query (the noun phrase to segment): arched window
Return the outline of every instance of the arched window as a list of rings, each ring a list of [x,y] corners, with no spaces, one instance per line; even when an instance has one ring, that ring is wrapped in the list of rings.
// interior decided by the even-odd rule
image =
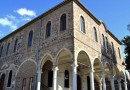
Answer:
[[[60,31],[62,31],[66,30],[66,14],[63,14],[60,19]]]
[[[6,55],[8,55],[9,50],[10,46],[10,43],[8,43],[6,51]]]
[[[105,46],[107,50],[108,48],[108,40],[106,36],[105,38]]]
[[[53,81],[53,71],[51,70],[49,70],[48,75],[48,87],[52,87]]]
[[[97,31],[95,27],[94,28],[94,37],[96,42],[98,42]]]
[[[121,55],[119,47],[118,48],[119,57],[121,60]]]
[[[3,45],[1,48],[0,55],[1,58],[3,50]]]
[[[64,75],[64,87],[69,88],[69,71],[67,70],[65,70]]]
[[[51,34],[51,21],[49,21],[46,26],[46,38],[48,38]]]
[[[18,39],[15,40],[14,48],[14,52],[16,52],[18,44]]]
[[[84,33],[86,33],[85,30],[85,21],[82,15],[80,18],[80,31]]]
[[[103,34],[102,33],[102,37],[103,47],[105,47],[105,38]]]
[[[111,42],[112,54],[114,55],[115,54],[114,51],[114,46],[113,42]]]
[[[9,73],[8,82],[7,87],[10,87],[11,86],[12,74],[12,69]]]
[[[28,47],[31,47],[32,45],[33,35],[33,31],[30,31],[28,39]]]

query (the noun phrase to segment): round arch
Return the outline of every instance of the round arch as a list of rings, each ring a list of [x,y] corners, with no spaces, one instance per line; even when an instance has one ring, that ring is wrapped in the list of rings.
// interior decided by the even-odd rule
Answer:
[[[45,61],[45,62],[42,67],[41,69],[43,73],[41,75],[41,88],[45,88],[43,87],[46,86],[49,88],[51,88],[53,83],[53,69],[52,71],[53,67],[53,63],[51,59],[50,61],[47,57]]]
[[[125,90],[125,87],[124,83],[126,80],[125,74],[121,69],[120,74],[121,82],[121,86],[122,90]]]
[[[16,73],[16,77],[21,67],[27,62],[33,62],[36,66],[37,64],[34,60],[30,59],[23,61],[22,64],[21,63]]]
[[[121,69],[120,74],[121,79],[125,80],[126,79],[125,74]]]
[[[50,61],[53,63],[54,63],[53,60],[53,58],[51,54],[47,53],[48,54],[45,54],[39,63],[40,71],[43,67],[43,66],[46,62],[47,61],[49,60]]]
[[[22,85],[26,82],[26,87],[29,87],[30,83],[31,84],[31,88],[32,88],[35,86],[32,84],[31,83],[34,83],[34,79],[36,74],[36,62],[34,60],[30,59],[26,60],[19,66],[19,67],[16,73],[15,86],[16,89],[19,90],[22,88],[25,88],[25,86]],[[26,81],[29,80],[29,82]]]
[[[101,70],[103,67],[103,65],[100,59],[96,58],[95,57],[93,64],[93,66],[99,66]]]
[[[82,50],[80,51],[79,51],[76,59],[77,61],[77,63],[82,62],[85,62],[83,63],[90,66],[87,67],[91,68],[92,66],[92,65],[89,55],[85,52],[87,51]],[[78,62],[78,61],[79,61],[80,62]]]
[[[66,49],[68,48],[63,48],[61,49],[60,49],[55,58],[56,62],[55,60],[55,65],[58,65],[58,63],[60,59],[61,58],[68,57],[70,58],[66,58],[70,60],[68,61],[73,61],[71,60],[73,56],[73,55],[70,50]]]
[[[100,90],[100,83],[102,82],[100,82],[102,78],[102,68],[103,68],[101,60],[100,60],[97,58],[95,58],[93,64],[94,71],[94,75],[95,79],[94,77],[94,82],[95,86],[94,84],[95,88],[95,89]]]

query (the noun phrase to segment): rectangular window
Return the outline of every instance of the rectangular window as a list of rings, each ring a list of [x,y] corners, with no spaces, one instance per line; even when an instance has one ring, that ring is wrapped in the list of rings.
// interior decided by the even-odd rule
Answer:
[[[23,81],[22,90],[25,90],[26,84],[26,78],[24,78]]]

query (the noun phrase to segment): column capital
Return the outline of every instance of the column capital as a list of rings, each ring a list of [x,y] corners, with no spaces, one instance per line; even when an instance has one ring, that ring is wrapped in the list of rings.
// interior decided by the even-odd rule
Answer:
[[[96,71],[92,69],[88,70],[91,72],[95,72]]]
[[[76,68],[77,66],[78,68],[78,64],[71,64],[71,66]]]
[[[127,81],[126,81],[123,83],[127,84]]]
[[[59,70],[58,66],[53,66],[53,70],[52,68],[53,71],[58,71]]]

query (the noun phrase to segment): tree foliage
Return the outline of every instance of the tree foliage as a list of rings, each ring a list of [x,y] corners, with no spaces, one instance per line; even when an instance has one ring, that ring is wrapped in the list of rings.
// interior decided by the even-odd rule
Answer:
[[[122,43],[125,47],[124,54],[125,52],[125,57],[126,69],[130,70],[130,36],[127,36],[122,39]]]

